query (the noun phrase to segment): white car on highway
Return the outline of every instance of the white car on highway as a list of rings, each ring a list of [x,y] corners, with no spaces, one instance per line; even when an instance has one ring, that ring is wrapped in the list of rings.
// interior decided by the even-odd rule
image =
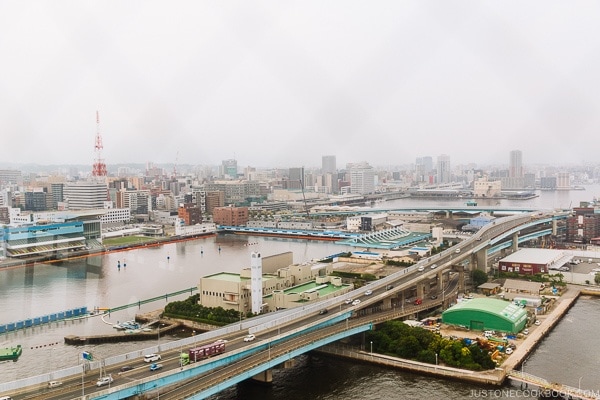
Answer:
[[[113,382],[113,379],[111,375],[107,375],[107,376],[102,377],[97,381],[96,386],[99,387],[106,385],[108,385]]]
[[[161,360],[161,356],[158,354],[156,354],[152,353],[154,354],[149,354],[144,356],[144,362],[148,363],[151,362],[155,362]]]

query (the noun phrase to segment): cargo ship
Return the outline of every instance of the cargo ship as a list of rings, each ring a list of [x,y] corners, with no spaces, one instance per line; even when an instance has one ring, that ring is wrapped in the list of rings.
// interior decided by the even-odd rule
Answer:
[[[17,360],[22,353],[22,349],[21,345],[17,345],[16,347],[10,347],[0,348],[0,361],[9,360],[17,361]]]

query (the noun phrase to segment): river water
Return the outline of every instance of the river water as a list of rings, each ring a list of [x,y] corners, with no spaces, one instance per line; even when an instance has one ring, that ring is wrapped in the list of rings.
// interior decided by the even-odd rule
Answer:
[[[264,256],[290,251],[294,253],[294,263],[300,263],[350,249],[331,243],[230,235],[220,235],[186,242],[109,254],[82,259],[0,271],[0,322],[10,322],[79,307],[114,307],[196,286],[201,276],[223,271],[238,272],[249,265],[251,251],[259,251]],[[531,393],[519,391],[519,386],[507,386],[503,392],[489,392],[487,387],[428,377],[313,354],[299,357],[295,368],[275,372],[273,385],[267,387],[244,383],[220,393],[217,399],[371,399],[428,399],[489,397],[503,399],[532,397]],[[526,372],[576,387],[600,391],[600,359],[595,355],[594,345],[600,326],[600,299],[582,298],[524,364]],[[80,321],[61,322],[0,335],[0,347],[21,344],[24,350],[19,362],[0,362],[0,381],[10,381],[77,364],[82,350],[91,351],[97,359],[152,345],[147,342],[96,345],[83,348],[63,345],[65,335],[89,335],[114,331],[110,325],[96,317]],[[600,185],[594,185],[583,191],[557,192],[540,192],[540,197],[523,201],[501,200],[501,205],[544,209],[573,207],[600,195]],[[112,323],[132,319],[138,313],[156,310],[166,305],[166,300],[114,313],[105,322]],[[460,205],[460,200],[452,201],[402,199],[384,203],[384,208],[437,205]],[[185,294],[167,301],[185,299]],[[172,340],[157,337],[157,342]]]

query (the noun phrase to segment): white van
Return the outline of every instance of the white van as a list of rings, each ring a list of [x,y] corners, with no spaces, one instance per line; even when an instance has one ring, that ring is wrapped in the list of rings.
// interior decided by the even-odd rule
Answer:
[[[158,354],[149,354],[144,356],[144,362],[148,363],[151,362],[155,362],[161,360],[161,356]]]
[[[54,388],[62,385],[62,382],[60,381],[49,381],[48,384],[48,388]]]
[[[2,396],[1,398],[0,396],[0,400],[13,400],[12,397],[8,396]]]

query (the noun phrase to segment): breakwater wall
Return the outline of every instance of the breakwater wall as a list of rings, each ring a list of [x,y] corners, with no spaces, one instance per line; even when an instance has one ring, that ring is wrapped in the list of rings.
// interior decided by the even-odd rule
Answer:
[[[0,324],[0,334],[19,330],[37,326],[48,323],[62,321],[75,318],[80,318],[89,316],[87,307],[80,307],[77,308],[59,312],[37,317],[30,318],[14,322],[4,323],[6,324]]]

